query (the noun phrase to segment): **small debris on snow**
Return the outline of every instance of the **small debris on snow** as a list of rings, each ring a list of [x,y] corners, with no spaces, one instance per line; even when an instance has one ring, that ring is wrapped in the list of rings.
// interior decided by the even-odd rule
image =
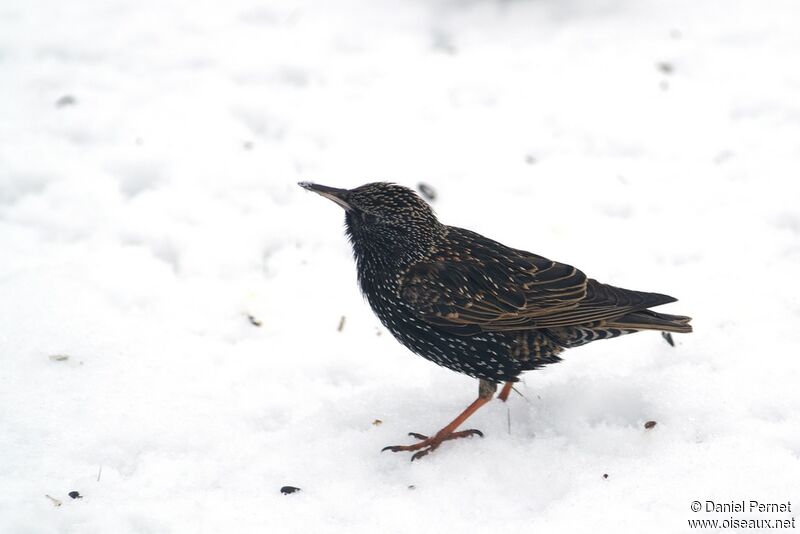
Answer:
[[[73,499],[81,499],[84,497],[77,491],[70,491],[67,495]]]
[[[602,475],[603,479],[608,479],[609,477],[610,476],[606,473],[605,473]]]
[[[649,421],[648,421],[644,424],[644,428],[648,430],[654,428],[658,422],[651,420]]]
[[[537,163],[537,158],[531,154],[527,154],[525,157],[525,163],[529,165],[533,165]]]
[[[384,422],[380,419],[375,419],[372,423],[372,425],[377,426],[381,425]]]
[[[61,354],[58,354],[54,355],[50,355],[49,358],[52,361],[67,361],[70,357],[69,355]]]
[[[438,51],[446,54],[453,55],[457,54],[457,49],[453,42],[452,35],[441,30],[433,31],[433,48]]]
[[[416,486],[412,484],[413,485],[408,485],[408,489],[411,490],[415,490],[416,488]]]
[[[62,502],[59,500],[51,496],[46,494],[45,497],[49,499],[54,505],[54,506],[59,507],[62,505]]]
[[[280,490],[281,494],[288,495],[296,492],[301,491],[301,489],[297,487],[291,486],[283,486]]]
[[[252,315],[248,314],[247,316],[249,321],[253,326],[260,327],[262,326],[262,322],[257,319]]]
[[[437,193],[435,189],[431,186],[423,182],[419,182],[417,185],[418,190],[426,200],[430,201],[434,201],[437,197]]]
[[[63,95],[54,103],[57,108],[69,107],[67,106],[73,106],[77,104],[77,100],[74,96],[70,95]]]
[[[664,74],[668,75],[673,73],[674,71],[674,66],[672,63],[665,61],[661,61],[663,62],[658,62],[657,65],[658,70]]]
[[[346,317],[343,315],[342,315],[338,324],[337,329],[338,332],[342,332],[345,325]]]
[[[671,333],[667,332],[662,332],[661,334],[662,336],[667,342],[670,346],[674,347],[675,345],[674,341],[671,335]]]

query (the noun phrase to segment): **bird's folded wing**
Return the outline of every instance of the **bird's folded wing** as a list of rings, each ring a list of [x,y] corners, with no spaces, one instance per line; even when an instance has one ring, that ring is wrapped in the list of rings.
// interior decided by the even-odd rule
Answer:
[[[417,264],[401,277],[399,289],[401,299],[419,316],[427,322],[456,334],[469,335],[482,331],[503,331],[578,325],[614,318],[629,312],[675,300],[663,295],[626,290],[603,284],[588,278],[576,268],[521,251],[504,249],[509,253],[501,256],[476,254],[468,257],[451,258],[441,257],[427,263]]]

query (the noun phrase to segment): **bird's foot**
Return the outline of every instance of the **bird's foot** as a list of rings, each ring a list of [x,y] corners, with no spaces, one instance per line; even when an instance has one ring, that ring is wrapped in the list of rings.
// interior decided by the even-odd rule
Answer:
[[[411,456],[411,461],[419,459],[427,455],[437,449],[442,442],[465,437],[470,437],[475,435],[483,437],[483,433],[479,430],[475,429],[462,430],[464,431],[450,432],[446,433],[442,431],[431,437],[412,432],[408,435],[422,441],[412,445],[404,445],[388,446],[383,448],[381,452],[389,450],[393,452],[408,451],[417,451]]]

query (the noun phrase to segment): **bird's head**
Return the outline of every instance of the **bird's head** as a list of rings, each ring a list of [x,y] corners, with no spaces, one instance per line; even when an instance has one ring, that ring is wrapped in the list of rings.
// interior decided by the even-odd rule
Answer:
[[[301,181],[300,186],[326,197],[345,209],[346,230],[358,260],[363,254],[380,256],[387,261],[394,262],[419,258],[425,254],[442,234],[444,228],[438,221],[430,206],[411,189],[396,184],[381,182],[371,183],[352,189],[340,189]]]

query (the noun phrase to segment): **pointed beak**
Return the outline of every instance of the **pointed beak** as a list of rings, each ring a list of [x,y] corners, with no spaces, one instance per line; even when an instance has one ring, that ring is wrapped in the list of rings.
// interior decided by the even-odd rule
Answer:
[[[326,198],[334,202],[346,210],[349,211],[353,209],[352,205],[348,203],[347,199],[349,191],[346,189],[335,188],[309,182],[299,182],[298,185],[310,191],[317,193]]]

